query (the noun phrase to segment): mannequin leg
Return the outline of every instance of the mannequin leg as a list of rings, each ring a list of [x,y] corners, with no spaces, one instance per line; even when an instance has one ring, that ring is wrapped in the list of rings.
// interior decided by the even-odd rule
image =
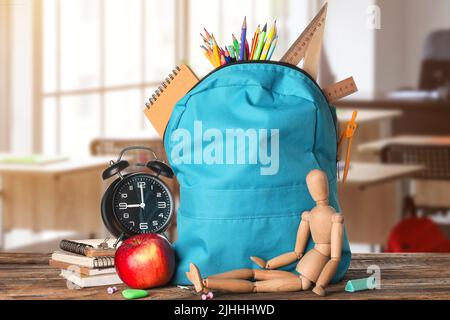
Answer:
[[[254,292],[258,293],[267,292],[294,292],[308,289],[310,285],[309,280],[304,281],[304,278],[300,278],[292,273],[289,277],[280,277],[269,279],[268,275],[263,275],[270,280],[265,280],[253,282],[245,280],[233,279],[228,279],[208,278],[203,280],[203,286],[212,289],[221,290],[234,293],[250,293]],[[306,287],[303,286],[305,282]]]
[[[264,292],[294,292],[302,290],[302,280],[300,277],[296,276],[297,277],[279,278],[269,280],[257,281],[254,283],[255,287],[255,292],[259,293]]]
[[[191,263],[189,272],[186,273],[187,278],[191,281],[194,286],[195,290],[199,293],[201,292],[205,293],[212,289],[222,290],[230,292],[243,293],[249,293],[254,292],[254,282],[241,279],[225,279],[220,277],[224,275],[223,274],[218,277],[214,277],[206,279],[202,279],[200,272],[197,266]],[[250,276],[250,278],[253,278],[253,271],[250,269],[242,269],[238,270],[237,275],[244,276]],[[234,271],[230,271],[227,275],[233,274]]]
[[[339,260],[334,260],[332,259],[326,264],[321,273],[317,281],[316,280],[316,285],[312,291],[317,294],[321,296],[325,296],[326,292],[325,293],[325,288],[329,283],[333,277],[337,270],[339,265]]]
[[[282,291],[286,292],[291,291],[298,291],[302,290],[303,284],[302,280],[299,276],[287,271],[275,270],[261,270],[239,269],[207,278],[202,281],[203,287],[210,289],[213,289],[236,293],[267,292],[275,292]],[[236,275],[249,276],[251,271],[251,278],[263,281],[258,281],[254,282],[241,279],[227,279],[226,276],[231,275]],[[309,289],[310,283],[305,282],[305,284]]]
[[[187,277],[193,284],[197,292],[207,292],[211,289],[221,290],[229,292],[238,293],[267,292],[288,292],[306,290],[311,285],[311,281],[287,271],[277,270],[262,270],[242,269],[234,270],[202,279],[199,269],[195,265],[191,263],[189,272],[186,272]],[[225,278],[229,276],[238,276],[258,280],[254,282],[242,279],[232,278]]]
[[[254,270],[250,269],[235,269],[237,270],[233,270],[226,272],[214,275],[209,276],[208,278],[211,279],[211,278],[218,279],[242,279],[244,280],[249,279],[253,279],[254,277]]]
[[[208,278],[203,280],[203,286],[209,289],[213,289],[220,290],[228,292],[237,293],[250,293],[255,292],[255,282],[250,281],[246,280],[236,279],[228,279],[216,278]]]
[[[203,279],[202,278],[199,270],[195,264],[191,263],[190,264],[190,268],[188,272],[186,272],[186,275],[188,279],[194,286],[196,292],[198,293],[202,292],[206,293],[207,291],[203,283]]]
[[[236,293],[249,293],[256,292],[256,285],[259,283],[275,280],[282,279],[284,280],[289,279],[294,282],[298,281],[298,276],[288,271],[274,270],[267,270],[237,269],[239,270],[234,270],[220,274],[211,276],[203,280],[203,286],[210,289],[213,289]],[[245,279],[266,280],[264,281],[260,281],[254,282],[245,280]],[[292,291],[296,291],[301,290],[301,285],[299,289],[292,289]],[[274,281],[266,284],[269,285],[273,285]],[[268,291],[259,291],[263,293]]]
[[[295,274],[287,271],[279,270],[263,270],[255,269],[257,270],[253,270],[254,274],[254,279],[257,280],[269,280],[281,278],[298,278],[298,275]]]
[[[261,280],[267,280],[276,278],[299,277],[292,273],[287,271],[277,270],[243,269],[237,269],[226,272],[214,275],[209,276],[208,279],[239,279],[246,280],[250,279]]]

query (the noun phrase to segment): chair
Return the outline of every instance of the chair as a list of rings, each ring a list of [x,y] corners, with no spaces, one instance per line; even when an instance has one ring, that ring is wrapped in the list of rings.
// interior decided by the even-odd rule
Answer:
[[[404,164],[418,164],[423,165],[427,167],[412,178],[420,180],[443,180],[450,181],[450,146],[409,145],[405,144],[389,144],[382,149],[381,154],[381,160],[383,163]],[[403,215],[406,216],[410,215],[415,216],[418,209],[422,209],[425,213],[440,212],[449,210],[450,208],[423,206],[417,206],[411,196],[407,196],[404,200],[403,205]]]
[[[425,39],[422,61],[419,88],[425,90],[432,90],[444,86],[449,85],[450,81],[450,30],[440,30],[432,33]]]
[[[91,154],[95,156],[111,156],[112,161],[116,159],[122,149],[131,146],[142,146],[152,148],[158,157],[158,159],[168,163],[167,156],[162,141],[158,139],[124,139],[102,138],[97,138],[92,141],[90,146]],[[176,209],[178,207],[179,199],[179,186],[176,178],[168,179],[162,176],[162,179],[167,185],[171,191],[174,197],[175,207]],[[133,161],[138,161],[145,164],[151,157],[148,153],[137,150],[132,150],[129,154],[133,157]],[[176,231],[177,227],[176,218],[176,214],[167,232],[169,240],[172,242],[176,240]]]

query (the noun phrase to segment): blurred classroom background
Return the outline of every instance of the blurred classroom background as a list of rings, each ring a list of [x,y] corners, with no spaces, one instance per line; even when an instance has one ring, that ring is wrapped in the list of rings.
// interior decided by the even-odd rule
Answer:
[[[101,181],[100,174],[121,148],[131,144],[149,145],[164,153],[157,134],[143,115],[144,103],[176,64],[186,61],[200,77],[211,70],[201,51],[199,34],[205,26],[222,43],[230,43],[232,33],[238,36],[243,17],[247,16],[248,34],[252,34],[257,25],[277,19],[279,41],[273,60],[279,59],[323,4],[320,0],[107,0],[0,0],[0,251],[52,251],[61,238],[101,237],[105,235],[98,206],[106,183]],[[352,162],[347,184],[338,188],[353,252],[403,251],[449,251],[450,205],[450,0],[330,0],[319,79],[322,87],[353,75],[359,87],[358,93],[337,103],[339,120],[343,128],[350,118],[352,110],[358,110],[359,130],[352,147]]]

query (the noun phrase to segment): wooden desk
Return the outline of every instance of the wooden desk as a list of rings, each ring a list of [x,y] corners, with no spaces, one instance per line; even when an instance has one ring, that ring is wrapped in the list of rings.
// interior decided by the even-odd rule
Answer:
[[[402,117],[393,120],[392,135],[409,134],[434,135],[441,134],[450,134],[450,126],[447,124],[450,117],[450,102],[430,100],[391,99],[385,94],[377,94],[373,97],[366,97],[363,95],[357,98],[352,98],[344,99],[334,102],[338,108],[363,109],[383,109],[387,110],[392,109],[400,110],[404,113]]]
[[[434,180],[413,180],[412,183],[413,194],[416,204],[427,207],[450,207],[450,184],[448,181]],[[433,146],[450,146],[450,135],[442,136],[403,135],[393,137],[359,145],[357,148],[360,153],[365,153],[379,158],[382,150],[386,145],[393,144],[418,145]]]
[[[0,164],[0,177],[2,181],[2,217],[3,227],[0,232],[14,228],[22,228],[36,230],[50,229],[55,230],[75,230],[80,232],[97,234],[102,229],[102,224],[99,209],[103,188],[101,173],[108,164],[109,158],[101,157],[89,157],[81,159],[74,159],[41,165],[29,164]]]
[[[265,299],[269,300],[280,299],[306,300],[323,299],[450,299],[450,289],[448,285],[450,281],[450,254],[354,254],[349,270],[343,282],[328,286],[328,296],[323,298],[316,295],[310,291],[287,293],[239,294],[215,293],[215,299]],[[92,299],[119,300],[123,299],[120,292],[110,295],[106,293],[106,287],[88,288],[77,290],[71,290],[67,289],[65,280],[58,276],[59,271],[48,266],[49,254],[34,254],[0,253],[0,299]],[[351,293],[344,292],[344,288],[347,281],[351,279],[363,278],[368,276],[367,269],[371,265],[376,265],[380,267],[381,277],[381,289]],[[200,296],[193,294],[192,289],[188,290],[175,287],[167,287],[151,290],[148,300],[159,299],[188,299],[199,300]],[[119,291],[126,287],[123,285],[118,285]]]
[[[350,242],[359,243],[364,243],[374,245],[384,245],[393,226],[400,221],[401,213],[401,202],[403,198],[403,192],[402,179],[423,170],[423,166],[413,165],[391,165],[375,163],[366,163],[352,162],[350,167],[347,181],[344,186],[341,182],[338,186],[338,192],[342,213],[344,214],[346,226]]]
[[[369,152],[374,154],[379,155],[384,147],[390,144],[402,144],[409,145],[442,146],[450,146],[450,135],[444,136],[434,136],[412,135],[401,135],[384,139],[364,144],[358,146],[358,150],[362,152]]]
[[[403,113],[399,110],[386,110],[380,109],[374,110],[354,109],[358,111],[357,122],[360,124],[364,125],[369,123],[387,120],[391,120],[398,117],[401,117]],[[351,119],[353,110],[347,109],[338,109],[337,114],[339,122],[347,123]]]
[[[384,139],[391,136],[392,124],[393,119],[398,118],[402,116],[402,111],[398,110],[363,110],[359,109],[357,119],[358,129],[354,137],[353,145],[355,146],[352,152],[352,160],[357,161],[372,161],[374,160],[373,156],[358,151],[355,147],[361,144],[380,139]],[[345,126],[352,116],[353,110],[347,109],[338,109],[337,114],[340,125],[341,132],[345,131]]]

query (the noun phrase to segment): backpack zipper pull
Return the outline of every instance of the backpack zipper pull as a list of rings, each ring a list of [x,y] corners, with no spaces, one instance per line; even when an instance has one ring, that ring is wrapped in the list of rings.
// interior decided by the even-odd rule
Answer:
[[[338,153],[340,156],[342,143],[344,139],[348,139],[348,140],[345,163],[343,177],[343,183],[345,183],[347,177],[348,171],[350,164],[350,160],[352,141],[356,130],[358,126],[357,122],[356,124],[357,111],[353,111],[351,120],[347,122],[345,130],[342,133],[339,140],[338,145]]]

